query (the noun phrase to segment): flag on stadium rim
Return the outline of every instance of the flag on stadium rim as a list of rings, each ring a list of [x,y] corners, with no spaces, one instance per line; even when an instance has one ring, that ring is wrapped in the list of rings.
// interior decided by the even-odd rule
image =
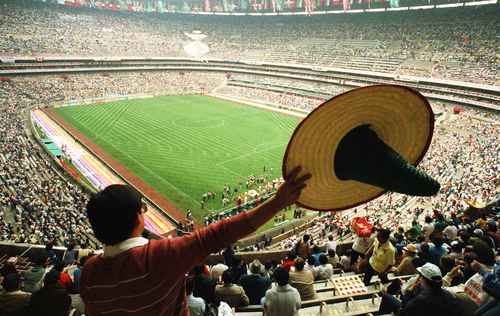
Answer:
[[[328,211],[348,209],[367,202],[389,191],[418,196],[432,196],[440,190],[440,184],[422,171],[414,168],[423,158],[431,142],[434,128],[434,114],[427,99],[417,91],[407,87],[395,85],[376,85],[352,90],[336,96],[319,106],[303,119],[295,130],[287,147],[283,161],[282,173],[284,177],[297,166],[302,166],[302,173],[311,173],[312,177],[298,199],[297,205],[313,210]]]

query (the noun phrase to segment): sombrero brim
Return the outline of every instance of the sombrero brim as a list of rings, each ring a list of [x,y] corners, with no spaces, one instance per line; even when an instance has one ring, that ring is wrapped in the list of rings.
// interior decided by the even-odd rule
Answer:
[[[391,147],[410,163],[415,166],[421,161],[431,142],[434,128],[434,116],[429,101],[418,92],[408,87],[393,85],[376,85],[352,90],[336,96],[319,106],[303,119],[295,130],[285,152],[282,170],[284,178],[295,166],[302,166],[302,173],[311,173],[312,177],[298,199],[297,205],[313,210],[330,211],[348,209],[367,202],[385,193],[384,189],[352,180],[343,181],[337,178],[334,172],[334,159],[337,148],[343,137],[354,128],[366,124],[377,133],[378,137]],[[366,148],[366,159],[370,159],[370,148]]]
[[[471,200],[466,200],[466,203],[470,206],[474,208],[480,209],[486,207],[486,203],[482,202],[483,201]]]

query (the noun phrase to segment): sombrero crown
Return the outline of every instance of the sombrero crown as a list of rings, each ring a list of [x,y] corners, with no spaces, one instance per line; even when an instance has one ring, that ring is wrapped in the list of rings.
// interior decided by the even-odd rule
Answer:
[[[322,104],[308,115],[297,127],[289,143],[284,157],[283,174],[285,175],[296,166],[301,165],[303,172],[310,172],[312,176],[297,203],[307,208],[319,210],[342,210],[364,203],[379,196],[388,190],[413,195],[427,196],[436,194],[439,190],[439,183],[420,170],[414,167],[421,161],[430,144],[434,126],[434,116],[428,101],[418,92],[406,87],[393,85],[379,85],[355,89],[337,96]]]

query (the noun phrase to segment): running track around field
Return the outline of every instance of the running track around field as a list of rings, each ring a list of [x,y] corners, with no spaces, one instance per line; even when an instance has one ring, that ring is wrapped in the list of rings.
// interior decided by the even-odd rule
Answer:
[[[42,119],[44,125],[48,126],[55,132],[59,126],[59,130],[55,138],[57,139],[66,134],[66,140],[65,144],[73,146],[78,145],[84,147],[78,150],[81,151],[87,150],[93,154],[84,155],[87,159],[93,162],[82,164],[87,167],[92,167],[92,174],[97,175],[102,183],[102,187],[114,183],[123,183],[120,177],[128,183],[132,185],[137,189],[145,196],[152,201],[171,217],[178,221],[185,219],[185,215],[182,211],[153,188],[134,174],[123,165],[111,157],[108,153],[88,139],[86,136],[77,130],[51,109],[50,108],[41,110],[34,111],[35,115]],[[153,208],[149,208],[146,214],[145,226],[154,233],[162,235],[171,231],[175,228],[169,220],[157,210]],[[119,177],[113,173],[98,160],[102,161],[119,175]],[[89,179],[93,184],[95,180]],[[68,138],[74,138],[76,142]],[[79,162],[74,161],[75,165]],[[94,155],[99,158],[92,157]],[[76,155],[77,159],[80,156]]]

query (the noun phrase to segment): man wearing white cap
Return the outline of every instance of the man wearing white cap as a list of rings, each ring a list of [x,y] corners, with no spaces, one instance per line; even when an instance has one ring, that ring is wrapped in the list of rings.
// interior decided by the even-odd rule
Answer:
[[[423,315],[430,316],[457,316],[462,315],[462,313],[459,300],[450,293],[442,288],[443,281],[442,278],[442,274],[438,266],[431,263],[427,263],[421,267],[417,268],[419,275],[416,285],[421,287],[420,293],[414,298],[408,302],[401,312],[399,316],[419,316]]]

